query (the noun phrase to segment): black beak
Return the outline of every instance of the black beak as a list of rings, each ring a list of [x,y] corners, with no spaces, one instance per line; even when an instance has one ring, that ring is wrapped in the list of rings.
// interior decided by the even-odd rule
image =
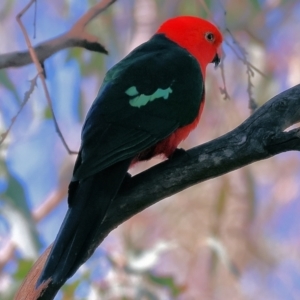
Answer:
[[[213,63],[215,64],[215,68],[217,68],[220,63],[221,59],[220,61],[220,58],[218,54],[216,54],[212,62]]]

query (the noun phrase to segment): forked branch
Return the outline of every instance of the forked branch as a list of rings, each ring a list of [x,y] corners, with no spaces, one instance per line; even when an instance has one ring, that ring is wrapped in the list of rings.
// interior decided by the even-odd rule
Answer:
[[[107,50],[105,48],[100,42],[98,37],[90,34],[86,31],[86,26],[97,16],[105,10],[112,4],[118,0],[103,0],[95,5],[88,11],[74,24],[70,30],[65,33],[54,38],[41,43],[33,48],[38,61],[42,62],[57,52],[64,49],[74,47],[79,47],[93,51],[107,54]],[[0,55],[0,69],[12,67],[19,67],[33,63],[30,51],[20,51],[8,53]],[[35,0],[31,0],[21,13],[23,13],[33,4]]]

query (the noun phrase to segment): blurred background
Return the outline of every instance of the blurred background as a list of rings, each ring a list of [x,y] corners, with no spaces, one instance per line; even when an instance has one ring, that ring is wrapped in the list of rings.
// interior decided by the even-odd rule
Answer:
[[[55,299],[235,299],[300,299],[300,184],[300,154],[295,152],[288,152],[197,185],[157,204],[142,212],[120,226],[110,234],[87,263],[69,281]],[[98,36],[109,52],[109,56],[80,49],[63,50],[44,61],[47,79],[56,117],[69,147],[76,152],[80,144],[80,132],[85,116],[95,97],[107,70],[138,45],[150,38],[161,22],[176,15],[195,15],[214,21],[225,35],[223,63],[216,71],[212,64],[207,71],[206,106],[199,126],[181,146],[187,149],[213,139],[233,129],[249,116],[253,110],[281,91],[300,83],[300,2],[296,0],[119,0],[89,24],[88,31]],[[67,208],[66,194],[75,158],[68,154],[56,132],[48,105],[39,80],[28,102],[21,112],[5,140],[0,146],[0,299],[11,299],[37,257],[54,240]],[[33,6],[22,19],[34,45],[65,32],[97,1],[62,0],[37,1],[35,31]],[[30,83],[37,73],[35,66],[0,70],[0,134],[6,132],[19,109]],[[26,43],[14,16],[25,6],[24,0],[2,0],[0,4],[0,54],[26,49]],[[132,171],[133,175],[161,160],[155,159],[149,162],[137,165]]]

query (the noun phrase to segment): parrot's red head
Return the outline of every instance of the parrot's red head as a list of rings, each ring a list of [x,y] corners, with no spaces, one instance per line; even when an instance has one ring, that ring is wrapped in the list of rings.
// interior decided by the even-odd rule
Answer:
[[[191,16],[180,16],[168,20],[161,25],[157,32],[159,34],[164,34],[168,38],[189,51],[198,61],[201,67],[204,76],[206,68],[209,63],[214,63],[217,65],[220,61],[220,56],[221,48],[220,48],[223,38],[221,33],[217,27],[211,23],[203,19]]]

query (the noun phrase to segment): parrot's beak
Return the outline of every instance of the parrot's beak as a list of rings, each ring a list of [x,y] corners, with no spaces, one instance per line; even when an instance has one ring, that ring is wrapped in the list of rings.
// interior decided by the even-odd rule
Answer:
[[[217,68],[221,60],[220,59],[219,55],[217,54],[216,54],[212,62],[213,63],[215,64],[215,68]]]
[[[212,62],[213,63],[215,64],[215,68],[217,68],[221,61],[221,49],[220,47],[217,51],[217,52]]]

